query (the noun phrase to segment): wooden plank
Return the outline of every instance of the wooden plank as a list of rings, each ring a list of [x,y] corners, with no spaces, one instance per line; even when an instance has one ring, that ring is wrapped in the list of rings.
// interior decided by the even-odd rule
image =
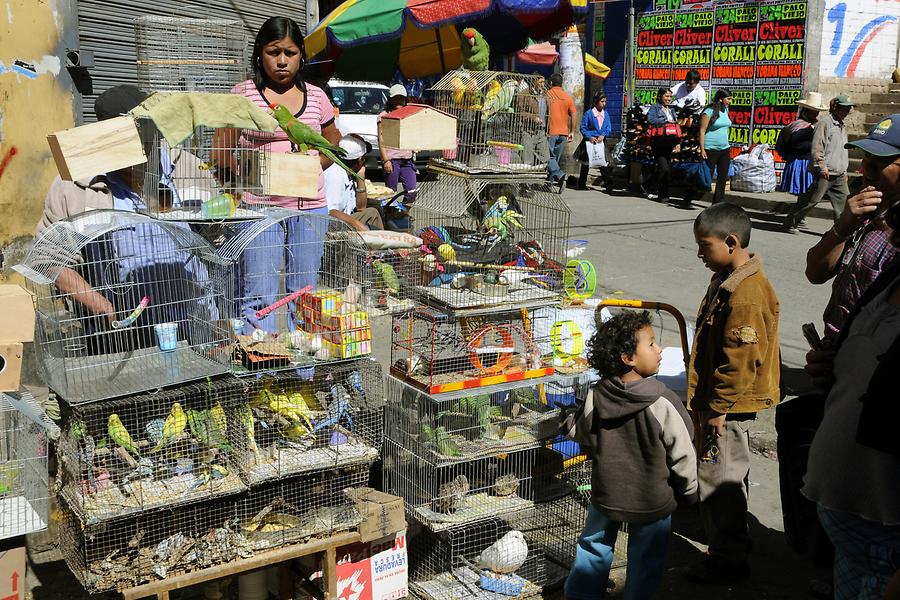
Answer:
[[[325,582],[325,600],[335,600],[337,596],[336,569],[336,547],[332,546],[325,550],[325,559],[323,567],[323,571]]]
[[[326,574],[329,568],[332,574],[336,578],[334,564],[336,557],[336,547],[353,543],[359,541],[359,534],[355,531],[336,534],[327,538],[313,540],[303,544],[297,544],[258,554],[250,558],[235,561],[201,570],[172,577],[121,591],[124,600],[133,600],[163,594],[209,581],[268,567],[303,556],[326,552]],[[333,587],[336,593],[336,580]],[[332,561],[329,567],[328,560]]]
[[[263,176],[263,190],[265,194],[270,195],[306,198],[313,198],[317,195],[321,170],[321,164],[318,156],[312,156],[300,153],[287,153],[271,152],[266,154],[265,161],[265,172]]]
[[[47,138],[53,156],[62,179],[73,181],[145,163],[146,159],[137,127],[133,117],[122,116],[49,134]]]

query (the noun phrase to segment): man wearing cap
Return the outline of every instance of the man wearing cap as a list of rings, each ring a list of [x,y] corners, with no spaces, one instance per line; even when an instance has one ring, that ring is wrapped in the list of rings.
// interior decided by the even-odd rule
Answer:
[[[382,141],[380,124],[384,115],[407,104],[407,92],[403,84],[394,84],[389,89],[388,110],[381,113],[378,118],[378,139],[385,177],[385,185],[396,191],[399,183],[403,184],[405,203],[410,204],[415,203],[415,191],[417,187],[417,176],[412,151],[402,149],[386,147]]]
[[[845,146],[848,141],[844,120],[852,110],[853,104],[845,93],[831,99],[829,114],[818,119],[813,134],[809,171],[813,177],[812,184],[807,192],[799,197],[796,206],[785,218],[784,225],[787,232],[796,233],[799,224],[808,212],[827,196],[832,205],[835,222],[839,219],[844,210],[849,193],[847,171],[849,164],[849,155]]]
[[[343,221],[359,231],[366,231],[370,229],[383,229],[383,222],[377,209],[367,207],[367,193],[365,183],[365,155],[373,147],[360,136],[355,134],[347,134],[340,139],[339,146],[345,151],[344,162],[358,173],[363,180],[350,179],[346,171],[337,164],[333,164],[324,172],[325,184],[325,195],[330,215]]]

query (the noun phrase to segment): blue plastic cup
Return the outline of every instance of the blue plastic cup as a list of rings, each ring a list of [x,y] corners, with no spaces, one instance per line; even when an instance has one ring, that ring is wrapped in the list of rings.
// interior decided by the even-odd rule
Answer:
[[[158,343],[160,349],[165,352],[174,351],[177,346],[177,322],[168,322],[155,325],[154,328]]]

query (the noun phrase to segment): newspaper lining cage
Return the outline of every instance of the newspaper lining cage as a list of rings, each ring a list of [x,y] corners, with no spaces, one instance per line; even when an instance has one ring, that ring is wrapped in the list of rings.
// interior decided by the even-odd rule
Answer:
[[[22,263],[13,268],[23,275],[36,303],[36,352],[40,370],[49,387],[71,404],[107,399],[212,376],[228,371],[229,332],[220,320],[224,297],[218,280],[223,265],[209,244],[183,224],[165,223],[127,211],[95,210],[56,223],[35,240]]]
[[[265,480],[281,478],[301,473],[371,462],[378,457],[382,442],[384,395],[381,366],[371,360],[361,360],[326,364],[303,370],[298,374],[281,373],[262,377],[250,383],[247,406],[237,407],[237,435],[233,440],[236,458],[243,477],[252,485]]]
[[[248,392],[247,383],[229,376],[221,379],[198,382],[159,392],[69,408],[63,433],[58,445],[60,494],[82,522],[93,524],[187,504],[236,493],[246,489],[234,458],[234,439],[239,438],[239,425],[233,416],[245,402]]]
[[[47,416],[29,392],[24,392],[13,394],[0,394],[0,492],[0,540],[36,532],[47,528],[49,520],[48,447],[50,438],[57,438],[60,430]]]
[[[461,69],[447,72],[430,90],[434,95],[434,107],[456,117],[458,142],[455,150],[444,151],[438,161],[460,170],[483,171],[542,172],[548,160],[547,145],[547,118],[548,112],[546,92],[537,85],[542,76],[492,71],[471,71]]]
[[[477,316],[455,318],[432,307],[420,307],[414,311],[394,317],[392,323],[391,374],[434,394],[497,384],[502,382],[549,376],[554,373],[552,350],[548,351],[559,333],[554,326],[557,309],[550,307],[515,310]]]
[[[236,84],[245,79],[249,71],[247,58],[248,40],[243,24],[237,21],[206,18],[202,19],[158,16],[141,16],[134,19],[138,82],[140,88],[151,91],[200,92],[218,92],[227,93]]]
[[[302,542],[313,536],[326,535],[355,526],[359,520],[358,514],[341,491],[348,487],[364,485],[368,478],[368,465],[281,481],[271,486],[197,504],[178,506],[166,510],[141,513],[109,523],[87,524],[80,520],[63,497],[60,502],[60,549],[70,569],[87,591],[96,592],[130,588],[145,583],[253,556],[289,543]]]
[[[489,306],[556,301],[562,292],[570,214],[570,209],[558,194],[541,178],[531,179],[507,176],[468,176],[438,172],[436,179],[420,184],[418,198],[411,212],[417,236],[421,237],[428,254],[421,258],[428,283],[414,289],[419,301],[456,310],[477,309]]]
[[[263,211],[264,219],[250,222],[240,233],[225,243],[218,252],[233,267],[227,282],[230,315],[240,361],[234,372],[241,373],[309,366],[317,362],[357,358],[371,353],[371,330],[364,294],[363,243],[358,233],[340,220],[329,216],[269,207]]]

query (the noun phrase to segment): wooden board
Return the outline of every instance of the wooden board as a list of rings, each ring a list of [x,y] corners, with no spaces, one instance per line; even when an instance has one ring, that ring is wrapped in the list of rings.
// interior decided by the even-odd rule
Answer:
[[[86,178],[140,164],[146,163],[146,158],[135,121],[132,117],[122,116],[50,134],[47,138],[53,156],[62,179],[72,181]]]
[[[301,153],[284,153],[272,152],[267,154],[265,161],[265,172],[263,176],[263,190],[265,194],[270,195],[307,198],[314,198],[318,193],[321,164],[318,156],[312,156]]]
[[[23,343],[14,342],[10,343],[0,344],[0,391],[5,392],[19,392],[21,376],[23,351]]]

